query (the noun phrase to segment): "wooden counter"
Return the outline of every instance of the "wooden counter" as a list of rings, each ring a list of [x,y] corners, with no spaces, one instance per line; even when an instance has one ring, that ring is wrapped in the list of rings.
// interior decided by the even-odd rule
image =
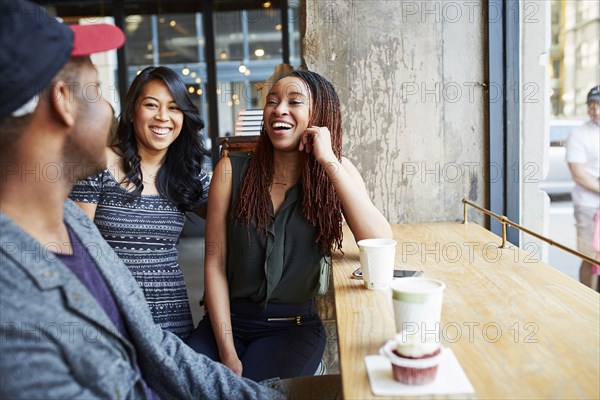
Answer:
[[[597,293],[515,247],[499,249],[500,238],[476,224],[445,223],[393,225],[394,237],[397,242],[395,268],[424,270],[424,276],[442,280],[446,285],[442,314],[441,335],[443,343],[452,349],[474,387],[478,399],[497,399],[600,398],[600,297]],[[350,278],[352,271],[360,266],[358,249],[349,230],[344,227],[344,254],[335,254],[333,272],[340,362],[344,399],[377,398],[371,392],[364,360],[367,355],[377,354],[380,346],[395,335],[395,330],[390,291],[371,291],[364,288],[361,281]]]

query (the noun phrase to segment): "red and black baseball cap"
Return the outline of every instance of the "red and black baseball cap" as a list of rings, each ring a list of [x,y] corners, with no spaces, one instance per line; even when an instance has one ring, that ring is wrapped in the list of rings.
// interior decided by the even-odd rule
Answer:
[[[124,44],[125,38],[124,34],[118,27],[107,24],[77,25],[66,25],[39,6],[28,1],[12,1],[0,0],[0,118],[9,115],[31,99],[46,86],[71,57],[80,57],[119,48]]]

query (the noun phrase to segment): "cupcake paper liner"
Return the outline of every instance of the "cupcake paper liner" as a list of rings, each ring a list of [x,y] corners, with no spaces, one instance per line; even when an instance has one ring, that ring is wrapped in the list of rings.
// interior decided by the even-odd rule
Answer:
[[[425,385],[435,380],[439,363],[443,348],[440,346],[439,353],[434,356],[416,359],[406,358],[394,354],[397,344],[396,340],[390,340],[385,345],[380,348],[380,354],[385,357],[391,362],[393,375],[395,380],[408,385]]]

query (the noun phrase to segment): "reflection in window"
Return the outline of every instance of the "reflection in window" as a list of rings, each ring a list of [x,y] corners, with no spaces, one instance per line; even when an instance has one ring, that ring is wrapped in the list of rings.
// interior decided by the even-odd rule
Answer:
[[[196,62],[199,60],[199,49],[204,43],[203,38],[199,38],[197,31],[197,21],[196,14],[164,14],[158,16],[159,62],[162,64],[172,64]]]
[[[248,23],[248,33],[250,49],[250,59],[254,60],[259,59],[277,58],[281,60],[282,54],[282,41],[281,18],[281,13],[279,9],[270,8],[268,9],[252,10],[246,12]]]
[[[234,11],[232,12],[218,12],[214,14],[215,38],[215,56],[218,61],[242,61],[244,57],[243,47],[242,18],[242,11]]]
[[[126,17],[126,33],[127,37],[126,46],[127,61],[129,65],[158,65],[196,63],[201,59],[204,40],[201,30],[201,15],[196,13],[189,14],[132,15]]]
[[[215,13],[214,22],[216,35],[215,40],[215,56],[218,61],[236,61],[261,60],[282,57],[282,28],[280,16],[280,10],[272,8],[265,9],[247,10]]]
[[[127,65],[149,65],[154,64],[154,51],[159,51],[155,47],[153,40],[151,18],[150,16],[136,15],[129,15],[125,21],[125,28],[127,39],[125,44],[127,60]]]

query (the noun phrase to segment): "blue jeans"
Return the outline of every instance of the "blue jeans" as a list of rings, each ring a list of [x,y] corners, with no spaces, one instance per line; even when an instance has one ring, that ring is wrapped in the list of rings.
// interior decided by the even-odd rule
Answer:
[[[236,299],[231,301],[231,318],[235,348],[243,366],[243,376],[258,381],[275,377],[284,378],[313,375],[321,360],[326,344],[326,333],[320,318],[316,313],[313,301],[291,304],[277,304],[269,303],[264,310],[256,303],[247,299]],[[219,354],[209,315],[207,314],[192,333],[186,344],[199,353],[203,354],[216,361],[220,361]]]

